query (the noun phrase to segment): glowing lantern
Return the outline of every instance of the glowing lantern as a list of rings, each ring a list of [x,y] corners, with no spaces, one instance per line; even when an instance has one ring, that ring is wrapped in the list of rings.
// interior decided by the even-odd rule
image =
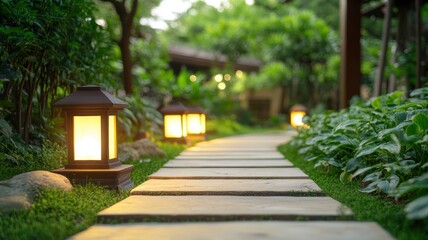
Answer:
[[[195,106],[186,106],[187,110],[187,133],[190,138],[193,138],[205,140],[206,124],[206,116],[205,112],[201,107]]]
[[[294,105],[290,110],[290,122],[292,126],[296,128],[304,126],[303,119],[307,112],[307,110],[305,106],[298,104],[296,105]]]
[[[97,86],[85,86],[83,87],[78,87],[77,90],[68,96],[56,102],[53,106],[62,108],[64,114],[67,134],[68,158],[68,163],[63,169],[59,169],[54,171],[65,176],[76,183],[83,184],[91,182],[110,187],[123,189],[132,187],[132,183],[129,179],[130,173],[132,169],[132,165],[123,165],[118,161],[117,142],[117,112],[128,105]]]
[[[174,103],[161,109],[161,113],[163,114],[164,122],[164,140],[167,141],[187,143],[187,110],[182,104],[178,103]]]

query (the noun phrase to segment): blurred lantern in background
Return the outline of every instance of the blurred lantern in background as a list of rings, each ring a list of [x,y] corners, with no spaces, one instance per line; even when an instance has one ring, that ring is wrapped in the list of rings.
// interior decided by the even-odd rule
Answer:
[[[132,169],[132,165],[123,165],[118,161],[117,142],[117,112],[128,105],[97,86],[85,86],[83,87],[78,87],[77,90],[68,96],[56,102],[53,106],[62,108],[65,120],[67,136],[68,158],[68,164],[63,168],[52,171],[65,176],[71,181],[78,184],[85,184],[90,182],[118,189],[130,189],[133,185],[129,178]]]
[[[186,106],[187,110],[187,131],[188,137],[197,140],[205,140],[206,138],[206,115],[205,110],[198,106]]]
[[[298,104],[297,104],[290,108],[290,123],[294,128],[302,127],[304,126],[303,119],[304,117],[307,113],[307,109],[305,106]]]
[[[173,103],[173,104],[166,106],[160,110],[163,115],[164,123],[164,140],[169,141],[183,143],[187,143],[187,110],[182,104],[178,103]]]

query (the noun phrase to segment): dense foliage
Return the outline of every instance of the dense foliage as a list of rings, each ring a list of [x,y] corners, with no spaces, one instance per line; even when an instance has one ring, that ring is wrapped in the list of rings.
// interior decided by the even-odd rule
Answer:
[[[415,90],[410,94],[411,98],[405,99],[402,92],[396,92],[373,99],[367,102],[355,101],[350,108],[339,112],[332,112],[311,116],[306,119],[309,128],[301,129],[292,146],[300,148],[299,153],[306,156],[308,161],[312,161],[315,167],[332,168],[338,168],[342,170],[340,177],[341,181],[357,179],[362,183],[362,192],[373,193],[383,193],[393,197],[404,197],[413,201],[408,204],[406,210],[409,218],[414,219],[428,217],[428,133],[428,88]]]
[[[88,0],[43,1],[17,0],[1,0],[0,16],[0,123],[1,127],[0,136],[0,162],[3,166],[12,167],[26,166],[27,170],[58,167],[64,159],[63,149],[47,140],[61,141],[63,134],[59,127],[59,119],[54,117],[52,103],[64,96],[74,89],[76,85],[84,85],[105,79],[109,77],[107,61],[110,55],[109,43],[103,30],[96,24],[93,14],[94,4]]]
[[[341,172],[340,168],[331,168],[323,170],[314,167],[313,162],[305,161],[306,156],[298,153],[299,148],[297,148],[290,142],[281,146],[277,149],[284,154],[285,158],[292,162],[294,166],[299,168],[306,174],[321,188],[324,193],[338,201],[352,210],[355,220],[363,222],[375,222],[397,239],[414,240],[425,240],[428,233],[428,218],[421,221],[415,221],[406,218],[406,214],[404,208],[404,203],[400,201],[389,201],[382,195],[370,194],[364,193],[360,191],[360,183],[356,181],[339,181],[338,176]]]
[[[249,55],[263,61],[264,66],[258,74],[254,74],[248,78],[241,90],[263,88],[280,88],[282,92],[283,103],[292,104],[298,102],[313,106],[335,100],[338,75],[338,64],[334,64],[337,58],[337,37],[335,31],[323,20],[310,11],[299,10],[290,5],[274,1],[261,2],[257,1],[252,7],[242,0],[232,0],[220,10],[202,2],[197,2],[177,21],[170,25],[174,27],[165,35],[172,43],[187,44],[212,51],[216,51],[228,56],[231,66],[240,57]],[[281,111],[287,111],[288,106],[280,105]]]
[[[95,79],[101,79],[106,68],[105,63],[106,59],[109,55],[105,35],[95,22],[92,12],[94,6],[92,2],[87,0],[71,1],[38,1],[20,0],[14,1],[2,0],[0,11],[0,77],[0,96],[2,112],[2,117],[13,123],[13,129],[22,136],[25,141],[34,140],[37,133],[43,131],[46,125],[50,124],[51,103],[69,91],[73,89],[75,85],[89,83]]]

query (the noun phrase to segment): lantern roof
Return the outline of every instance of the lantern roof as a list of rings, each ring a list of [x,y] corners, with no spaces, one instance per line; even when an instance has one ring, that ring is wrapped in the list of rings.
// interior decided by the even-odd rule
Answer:
[[[160,110],[162,114],[184,114],[188,112],[187,108],[183,105],[181,103],[175,102],[171,104],[164,107]]]
[[[293,111],[299,111],[306,112],[307,110],[307,109],[304,105],[298,104],[294,105],[293,105],[290,110]]]
[[[186,107],[188,111],[187,113],[191,113],[206,114],[205,110],[199,106],[186,106]]]
[[[72,93],[66,97],[63,98],[54,103],[54,107],[60,107],[64,109],[71,108],[99,108],[118,109],[122,109],[127,107],[127,103],[115,97],[105,90],[98,86],[90,85],[86,85],[88,86],[77,87],[77,90]]]

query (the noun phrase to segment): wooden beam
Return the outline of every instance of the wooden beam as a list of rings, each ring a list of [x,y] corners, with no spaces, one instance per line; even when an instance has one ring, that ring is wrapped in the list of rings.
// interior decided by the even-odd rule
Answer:
[[[420,89],[421,85],[421,0],[415,0],[415,15],[416,19],[415,24],[416,36],[416,82],[415,87]]]
[[[393,0],[387,0],[386,5],[386,11],[384,19],[382,37],[382,46],[380,58],[376,74],[374,86],[374,97],[379,96],[382,94],[382,90],[384,79],[384,71],[386,63],[387,54],[390,31],[391,19]]]
[[[340,85],[340,108],[344,108],[348,106],[352,97],[360,95],[361,75],[361,46],[360,42],[361,36],[361,12],[362,0],[340,0],[340,17],[341,53]]]

